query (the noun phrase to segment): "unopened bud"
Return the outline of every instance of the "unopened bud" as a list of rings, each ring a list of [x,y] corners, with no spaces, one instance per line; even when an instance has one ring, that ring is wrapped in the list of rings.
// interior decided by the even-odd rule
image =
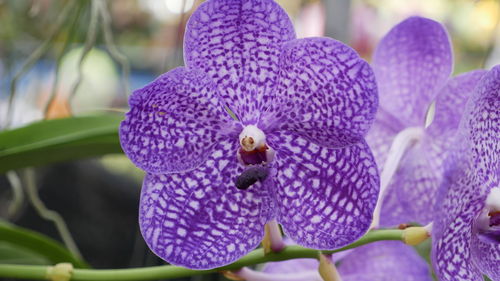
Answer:
[[[69,263],[60,263],[50,267],[47,270],[47,277],[46,279],[53,281],[70,281],[73,270],[73,265]]]
[[[319,259],[320,262],[318,271],[320,275],[324,281],[341,281],[340,275],[339,274],[333,262],[330,257],[328,257],[322,254],[320,254]]]
[[[409,227],[403,230],[403,240],[406,244],[414,246],[419,244],[425,240],[430,237],[430,235],[428,231],[425,227]]]

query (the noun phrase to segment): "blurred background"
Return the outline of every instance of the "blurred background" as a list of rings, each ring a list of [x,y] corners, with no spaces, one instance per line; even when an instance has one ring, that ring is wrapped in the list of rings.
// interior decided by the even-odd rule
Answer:
[[[144,86],[160,74],[183,64],[182,49],[184,26],[190,15],[202,1],[198,0],[99,0],[95,1],[51,0],[2,0],[0,4],[0,129],[19,127],[37,120],[59,118],[75,115],[85,115],[97,112],[125,112],[127,105],[127,97],[133,90]],[[162,264],[145,246],[137,228],[137,209],[142,177],[142,172],[132,166],[129,160],[120,154],[100,158],[37,168],[34,175],[34,191],[17,191],[13,186],[16,180],[0,175],[0,217],[19,225],[45,233],[58,240],[65,235],[71,235],[84,258],[95,268],[113,268]],[[493,0],[323,0],[277,0],[289,14],[295,26],[298,37],[328,36],[349,44],[369,61],[378,41],[391,27],[411,15],[425,16],[443,23],[449,31],[454,48],[455,74],[479,68],[490,68],[500,62],[499,1]],[[68,234],[61,233],[52,222],[42,219],[32,196],[38,196],[48,209],[58,211],[68,226]],[[18,179],[23,186],[30,183],[21,172]],[[222,278],[218,276],[195,277],[205,280]],[[0,243],[0,252],[6,247]]]

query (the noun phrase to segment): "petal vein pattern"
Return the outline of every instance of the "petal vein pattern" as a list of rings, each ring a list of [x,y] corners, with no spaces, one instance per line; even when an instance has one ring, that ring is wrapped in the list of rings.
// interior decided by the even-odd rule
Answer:
[[[258,114],[268,96],[272,94],[275,86],[278,73],[278,61],[282,43],[295,38],[293,26],[287,14],[278,4],[271,0],[244,0],[240,1],[226,0],[219,1],[208,1],[202,4],[192,15],[187,25],[184,41],[184,57],[186,65],[204,70],[217,85],[224,100],[230,108],[245,125],[256,122],[259,118]]]
[[[442,179],[444,171],[443,164],[450,147],[450,142],[456,133],[468,99],[472,96],[473,91],[486,71],[478,70],[459,75],[449,80],[445,86],[436,97],[436,113],[434,121],[427,129],[422,140],[408,151],[402,160],[399,168],[391,182],[382,206],[381,221],[381,226],[393,226],[401,223],[416,222],[422,224],[429,224],[433,219],[433,213],[429,206],[434,206],[436,202],[436,194]]]
[[[217,146],[205,164],[195,170],[183,173],[160,175],[148,174],[145,179],[141,196],[140,211],[140,221],[141,231],[149,247],[159,256],[170,263],[195,269],[205,269],[218,267],[235,261],[258,246],[263,237],[264,226],[274,215],[274,200],[271,196],[266,182],[253,184],[248,190],[236,189],[234,182],[243,169],[236,160],[235,153],[238,147],[238,142],[222,141]]]
[[[307,38],[294,40],[284,45],[282,54],[280,58],[280,74],[278,87],[269,108],[261,122],[263,127],[271,128],[276,127],[280,130],[293,131],[310,141],[323,146],[334,148],[346,146],[358,142],[363,138],[373,121],[378,104],[377,88],[374,75],[370,67],[354,50],[342,43],[329,38]]]
[[[472,168],[470,167],[465,171],[457,170],[449,171],[443,184],[443,189],[438,197],[438,202],[443,202],[441,206],[437,208],[433,226],[433,245],[432,260],[439,280],[448,281],[462,280],[479,281],[483,280],[482,275],[475,266],[471,254],[470,245],[472,237],[472,227],[473,221],[476,215],[481,209],[481,201],[476,191],[481,188],[481,183],[477,176],[472,174]]]
[[[436,93],[446,82],[452,71],[452,52],[449,37],[444,27],[439,22],[419,17],[412,17],[395,26],[382,40],[377,47],[373,60],[373,67],[379,87],[381,106],[388,112],[395,115],[401,121],[404,126],[421,126],[424,122],[424,116],[428,106]]]
[[[446,174],[437,199],[440,204],[436,208],[433,231],[433,263],[439,278],[445,281],[460,280],[483,280],[482,274],[486,274],[493,280],[500,280],[500,244],[496,242],[486,243],[480,239],[476,225],[478,218],[485,207],[485,202],[491,190],[500,186],[499,172],[500,168],[500,145],[498,135],[500,123],[500,66],[497,66],[483,76],[466,106],[465,112],[460,124],[456,141],[453,145],[454,149],[446,161]]]
[[[232,128],[239,127],[224,110],[223,106],[219,101],[215,87],[207,77],[200,71],[179,67],[160,76],[153,82],[145,87],[134,92],[129,101],[130,109],[120,127],[120,139],[122,147],[129,158],[140,168],[150,173],[160,173],[181,172],[195,168],[205,161],[216,143],[231,133]]]
[[[379,175],[372,155],[370,150],[364,141],[346,148],[332,149],[318,146],[295,134],[289,133],[277,133],[269,137],[272,146],[276,147],[279,152],[276,156],[277,175],[274,179],[279,209],[278,220],[282,225],[286,234],[300,245],[317,249],[334,249],[348,244],[356,240],[367,231],[372,219],[372,214],[377,200],[379,184]]]

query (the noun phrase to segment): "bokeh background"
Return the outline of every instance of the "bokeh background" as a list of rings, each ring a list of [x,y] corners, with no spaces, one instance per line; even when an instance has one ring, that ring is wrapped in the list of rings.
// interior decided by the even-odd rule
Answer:
[[[18,127],[39,120],[106,112],[121,114],[127,110],[127,95],[151,81],[158,75],[183,64],[182,49],[184,26],[190,15],[203,1],[197,0],[65,0],[2,0],[0,4],[0,130]],[[45,233],[58,240],[65,235],[71,235],[83,257],[95,268],[114,268],[163,264],[146,247],[137,229],[137,210],[142,174],[123,155],[112,155],[101,158],[54,165],[36,169],[34,174],[27,175],[34,181],[34,191],[24,187],[16,189],[15,179],[0,175],[0,218]],[[277,0],[289,14],[295,26],[298,37],[329,36],[346,43],[356,49],[368,62],[381,37],[393,26],[409,16],[418,15],[434,19],[447,26],[454,48],[455,74],[479,68],[490,68],[500,62],[500,37],[499,31],[500,5],[498,0],[307,0]],[[61,233],[52,222],[42,218],[34,203],[38,198],[48,209],[57,211],[68,225],[68,233]],[[8,246],[0,244],[0,262],[17,262],[26,263],[26,259],[4,255]],[[217,280],[222,276],[196,276],[192,280]],[[20,176],[21,187],[30,180]],[[30,263],[45,263],[33,258]]]

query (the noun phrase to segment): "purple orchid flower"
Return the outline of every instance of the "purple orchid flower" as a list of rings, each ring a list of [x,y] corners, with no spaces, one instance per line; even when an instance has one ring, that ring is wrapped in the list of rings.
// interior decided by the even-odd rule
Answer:
[[[341,252],[332,256],[333,261],[340,264],[337,268],[341,281],[370,281],[374,280],[381,281],[403,280],[408,281],[429,281],[433,280],[430,273],[429,267],[424,259],[420,257],[413,248],[398,241],[383,241],[373,243],[356,248],[345,255],[337,256]],[[279,262],[274,262],[266,264],[261,273],[246,268],[241,270],[238,275],[249,281],[278,281],[282,280],[291,281],[323,281],[318,271],[319,262],[315,259],[298,259]]]
[[[383,169],[381,175],[381,195],[377,213],[380,211],[380,225],[388,227],[402,223],[415,222],[426,224],[432,221],[432,208],[437,200],[435,196],[443,175],[443,164],[449,145],[449,139],[455,134],[467,99],[482,76],[485,72],[481,70],[469,72],[449,79],[452,69],[452,52],[448,34],[441,24],[432,20],[420,17],[412,17],[397,25],[382,39],[375,52],[372,65],[378,82],[381,104],[374,124],[366,138],[372,149],[379,167]],[[426,128],[426,118],[432,116],[432,111],[435,113],[433,122]],[[434,101],[435,110],[427,110]],[[389,149],[392,142],[394,146]]]
[[[139,167],[146,171],[140,203],[140,225],[143,236],[150,248],[159,256],[170,263],[196,269],[215,268],[235,261],[256,247],[262,239],[265,223],[276,218],[289,236],[303,246],[319,249],[334,249],[353,242],[368,230],[377,198],[379,179],[374,159],[363,137],[373,121],[378,101],[374,75],[369,65],[350,48],[340,42],[327,38],[296,39],[292,25],[286,13],[273,0],[209,0],[200,5],[188,21],[184,43],[185,66],[172,70],[133,94],[129,102],[131,108],[120,128],[120,140],[125,153]],[[225,109],[230,109],[239,121],[232,119]]]
[[[488,276],[494,281],[500,281],[500,99],[500,66],[497,66],[484,75],[467,104],[453,151],[446,162],[445,178],[439,192],[433,227],[433,246],[432,257],[437,276],[443,281],[460,280],[476,281],[483,280],[482,273]]]

